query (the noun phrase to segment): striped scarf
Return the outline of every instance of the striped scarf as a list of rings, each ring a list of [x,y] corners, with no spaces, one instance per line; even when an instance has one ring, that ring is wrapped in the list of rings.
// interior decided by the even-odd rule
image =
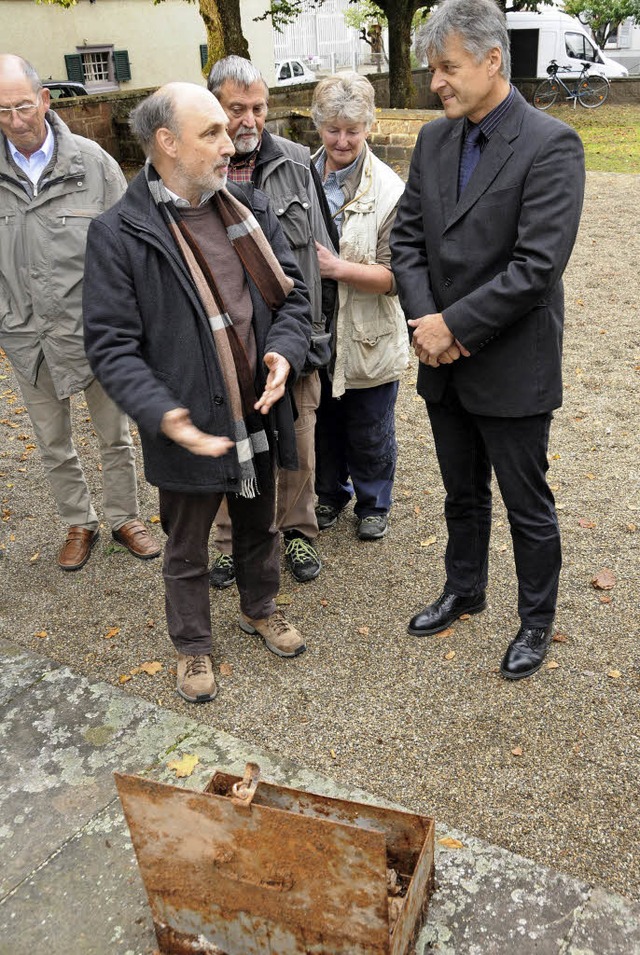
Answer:
[[[183,258],[201,302],[206,312],[222,374],[233,422],[233,436],[241,474],[240,496],[252,498],[259,492],[258,474],[270,465],[268,440],[262,424],[262,415],[254,409],[257,398],[249,360],[226,309],[210,268],[164,184],[152,165],[147,161],[145,173],[149,190]],[[228,236],[246,271],[250,275],[268,306],[273,310],[282,304],[293,287],[293,281],[285,274],[259,225],[250,210],[223,188],[211,197],[226,229]]]

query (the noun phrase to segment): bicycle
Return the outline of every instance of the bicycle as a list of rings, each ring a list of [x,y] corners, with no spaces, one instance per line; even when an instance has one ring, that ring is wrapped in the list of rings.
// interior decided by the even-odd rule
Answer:
[[[560,69],[573,73],[569,65],[559,66],[555,60],[551,60],[547,70],[550,79],[543,80],[536,88],[533,95],[533,104],[537,109],[546,110],[552,107],[564,90],[566,100],[572,100],[575,109],[577,102],[585,108],[592,109],[601,106],[606,100],[609,94],[610,84],[606,77],[599,74],[589,75],[590,64],[586,62],[576,80],[575,88],[570,88],[559,74]]]

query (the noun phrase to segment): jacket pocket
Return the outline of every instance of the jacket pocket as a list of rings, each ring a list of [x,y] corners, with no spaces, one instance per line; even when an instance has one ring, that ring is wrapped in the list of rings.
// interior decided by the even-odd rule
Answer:
[[[272,198],[272,206],[277,216],[284,233],[292,249],[304,248],[309,244],[312,238],[308,215],[309,203],[306,195],[289,194]]]

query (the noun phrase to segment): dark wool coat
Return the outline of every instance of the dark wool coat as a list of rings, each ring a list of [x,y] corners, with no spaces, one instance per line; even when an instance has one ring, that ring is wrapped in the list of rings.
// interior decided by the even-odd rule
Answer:
[[[136,421],[140,433],[147,481],[163,489],[192,493],[238,491],[239,471],[235,450],[219,458],[196,456],[164,436],[159,429],[164,413],[180,406],[188,409],[194,424],[205,433],[232,437],[232,423],[211,329],[186,266],[148,190],[145,175],[141,171],[118,204],[91,223],[88,236],[83,299],[86,351],[93,371],[111,398]],[[250,187],[251,203],[242,187],[229,184],[229,192],[250,207],[287,275],[293,279],[294,287],[281,307],[272,312],[247,274],[254,311],[253,322],[257,347],[256,395],[263,393],[267,372],[262,359],[267,351],[276,351],[292,364],[288,385],[292,384],[304,363],[311,334],[311,315],[307,291],[276,217],[264,195]],[[266,417],[265,425],[281,468],[297,468],[293,408],[289,389]]]

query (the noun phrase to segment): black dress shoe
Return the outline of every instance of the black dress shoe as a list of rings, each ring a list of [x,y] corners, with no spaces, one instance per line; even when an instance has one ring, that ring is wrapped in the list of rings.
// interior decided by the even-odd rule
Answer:
[[[500,670],[505,679],[516,680],[528,677],[540,669],[551,641],[553,629],[553,624],[545,628],[531,628],[522,626],[507,650],[501,664]]]
[[[459,596],[445,591],[437,600],[411,619],[408,628],[408,634],[415,636],[422,636],[435,634],[445,629],[462,615],[466,613],[471,614],[480,612],[486,608],[485,591],[476,594],[464,596]]]

